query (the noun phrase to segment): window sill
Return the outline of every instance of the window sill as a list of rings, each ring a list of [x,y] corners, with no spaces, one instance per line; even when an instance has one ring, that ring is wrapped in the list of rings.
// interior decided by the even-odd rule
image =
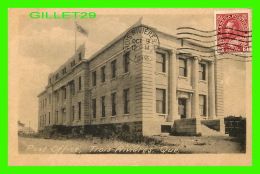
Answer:
[[[109,116],[112,118],[116,118],[118,116],[115,115],[113,116]]]
[[[106,117],[101,117],[101,120],[106,119]]]
[[[101,85],[105,85],[106,83],[107,82],[102,82]]]
[[[123,73],[123,76],[129,75],[131,73],[129,71],[125,73]]]
[[[130,114],[123,114],[123,116],[130,116]]]
[[[111,78],[110,81],[116,81],[117,79],[117,77],[113,77],[115,78]]]
[[[184,79],[188,81],[188,77],[182,76],[178,76],[179,79]]]
[[[165,72],[161,72],[155,71],[155,73],[156,75],[161,74],[159,75],[164,75],[165,77],[169,75]]]
[[[167,116],[169,114],[157,113],[158,116]]]
[[[207,81],[205,80],[199,80],[199,83],[202,83],[207,84]]]

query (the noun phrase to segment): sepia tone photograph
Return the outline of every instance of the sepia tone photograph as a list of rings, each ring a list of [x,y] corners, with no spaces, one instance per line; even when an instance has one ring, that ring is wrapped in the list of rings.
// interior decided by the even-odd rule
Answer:
[[[108,165],[173,166],[177,165],[184,166],[222,165],[235,166],[251,165],[252,142],[251,85],[252,48],[251,9],[176,9],[172,8],[162,9],[94,9],[31,8],[17,9],[9,9],[9,156],[9,165],[60,165],[64,166],[77,165]]]

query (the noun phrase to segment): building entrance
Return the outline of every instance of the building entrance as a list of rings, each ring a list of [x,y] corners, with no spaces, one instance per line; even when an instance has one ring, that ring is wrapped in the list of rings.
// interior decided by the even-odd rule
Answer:
[[[186,105],[187,99],[185,98],[179,98],[178,101],[178,113],[181,117],[181,119],[186,118],[187,118],[186,111]]]

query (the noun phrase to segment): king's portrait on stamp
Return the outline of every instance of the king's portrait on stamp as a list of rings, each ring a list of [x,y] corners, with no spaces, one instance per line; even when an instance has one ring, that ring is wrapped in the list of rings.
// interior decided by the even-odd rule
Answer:
[[[175,165],[251,165],[252,142],[251,88],[252,44],[251,9],[94,9],[52,9],[9,9],[9,100],[9,161],[11,165]]]

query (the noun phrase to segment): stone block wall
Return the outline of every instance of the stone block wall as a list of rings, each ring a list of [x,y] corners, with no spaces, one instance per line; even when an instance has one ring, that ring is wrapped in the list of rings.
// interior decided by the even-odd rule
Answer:
[[[201,133],[200,128],[200,124],[201,126],[200,120],[199,120],[195,118],[189,118],[187,119],[183,119],[175,120],[174,123],[173,130],[173,134],[180,135],[199,135]]]

